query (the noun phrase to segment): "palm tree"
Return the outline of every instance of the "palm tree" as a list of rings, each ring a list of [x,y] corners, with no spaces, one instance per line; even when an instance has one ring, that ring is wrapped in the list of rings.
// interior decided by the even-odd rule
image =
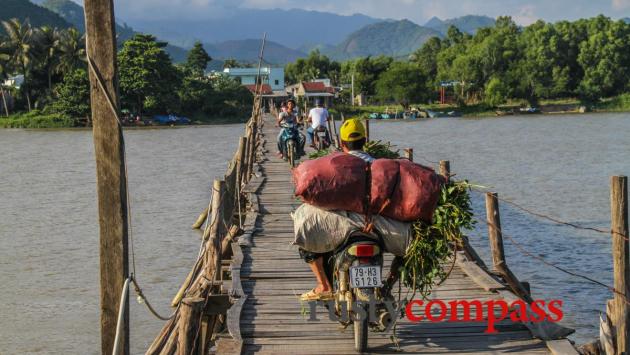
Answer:
[[[85,38],[76,28],[71,28],[61,32],[59,51],[60,53],[58,71],[67,75],[74,70],[84,65],[86,61]]]
[[[10,60],[10,64],[14,67],[19,69],[24,76],[24,82],[23,86],[29,111],[31,110],[31,105],[29,92],[27,84],[27,76],[32,64],[33,54],[33,40],[34,42],[33,30],[28,19],[21,23],[18,19],[14,18],[7,21],[1,21],[7,35],[7,39],[4,43],[9,52]]]
[[[2,98],[4,110],[7,117],[9,116],[8,106],[3,85],[5,80],[8,78],[8,69],[9,59],[10,59],[9,55],[4,53],[0,52],[0,95]]]
[[[47,75],[49,91],[52,91],[52,75],[58,71],[60,60],[60,49],[61,35],[57,28],[52,28],[48,26],[44,26],[35,31],[36,37],[36,48],[37,56],[41,64],[46,71]]]

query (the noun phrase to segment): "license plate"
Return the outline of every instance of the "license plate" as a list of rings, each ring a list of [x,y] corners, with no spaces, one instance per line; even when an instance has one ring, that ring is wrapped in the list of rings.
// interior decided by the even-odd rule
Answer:
[[[350,284],[351,288],[373,288],[382,286],[381,277],[381,266],[354,266],[349,268],[350,276]]]
[[[318,137],[322,137],[322,138],[326,136],[326,133],[324,132],[319,132],[317,133]]]

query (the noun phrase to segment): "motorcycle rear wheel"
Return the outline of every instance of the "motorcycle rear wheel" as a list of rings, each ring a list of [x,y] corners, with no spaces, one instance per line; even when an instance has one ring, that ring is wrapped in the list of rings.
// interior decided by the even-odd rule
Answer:
[[[353,320],[355,350],[360,353],[364,353],[367,348],[368,338],[368,316],[361,320]],[[364,307],[366,316],[370,312],[367,305],[360,307]]]

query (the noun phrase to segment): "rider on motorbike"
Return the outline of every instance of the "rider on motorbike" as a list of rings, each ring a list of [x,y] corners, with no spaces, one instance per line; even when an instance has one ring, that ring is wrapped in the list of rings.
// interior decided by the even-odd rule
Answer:
[[[294,111],[295,105],[295,100],[289,99],[286,103],[286,109],[282,110],[277,119],[276,126],[280,128],[282,123],[293,123],[297,124],[298,120],[296,115]],[[284,132],[284,128],[281,128],[279,133],[277,137],[277,144],[278,150],[277,155],[281,157],[283,149],[282,144],[283,144],[282,140],[282,136]]]
[[[315,100],[315,108],[311,109],[308,116],[308,121],[310,125],[307,129],[308,136],[308,140],[307,144],[315,148],[314,139],[314,134],[316,129],[321,126],[325,128],[329,118],[329,114],[326,108],[324,108],[322,104],[321,99],[317,98]],[[328,136],[329,132],[327,132],[327,140]]]
[[[303,260],[308,263],[317,280],[317,286],[310,291],[301,295],[301,300],[305,301],[324,300],[322,301],[333,299],[333,289],[330,281],[326,275],[324,267],[324,254],[313,253],[300,248],[299,253]],[[374,158],[362,150],[366,142],[366,133],[365,128],[359,119],[349,119],[344,122],[340,129],[341,148],[345,153],[354,155],[364,160],[369,163],[373,162]]]

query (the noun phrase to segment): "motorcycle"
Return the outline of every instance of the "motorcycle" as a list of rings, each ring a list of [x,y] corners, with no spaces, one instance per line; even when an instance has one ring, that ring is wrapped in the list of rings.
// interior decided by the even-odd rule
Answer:
[[[321,125],[314,129],[313,136],[313,138],[314,144],[317,150],[319,151],[327,149],[331,144],[329,137],[328,131],[326,127],[322,125]]]
[[[283,123],[280,125],[282,129],[283,127],[283,132],[281,136],[281,150],[284,160],[288,161],[291,167],[295,167],[297,162],[302,155],[305,139],[303,135],[299,132],[299,128],[297,124],[293,123]]]
[[[334,253],[327,266],[327,273],[332,276],[333,286],[335,293],[335,311],[341,324],[347,327],[352,323],[354,330],[354,343],[356,352],[363,352],[367,349],[368,337],[368,330],[378,331],[382,332],[388,330],[396,315],[389,311],[384,301],[394,304],[390,291],[389,278],[386,282],[382,282],[383,254],[384,248],[381,236],[376,237],[372,234],[367,234],[357,230],[349,234],[345,241]],[[376,307],[374,310],[369,307]]]

